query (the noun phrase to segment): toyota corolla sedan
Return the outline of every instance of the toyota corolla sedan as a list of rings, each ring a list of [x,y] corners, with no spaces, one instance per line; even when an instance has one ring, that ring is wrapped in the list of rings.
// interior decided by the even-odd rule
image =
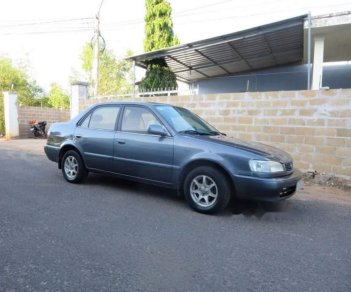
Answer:
[[[78,183],[87,177],[89,172],[95,172],[115,175],[121,178],[160,185],[178,190],[178,194],[183,194],[190,206],[198,212],[210,214],[215,213],[226,207],[232,197],[263,201],[277,201],[286,199],[293,195],[300,187],[302,180],[301,172],[294,168],[291,156],[282,150],[266,145],[229,138],[198,116],[184,108],[159,103],[105,103],[95,105],[87,109],[69,122],[52,124],[49,130],[45,152],[48,158],[58,164],[58,168],[62,170],[63,176],[69,183]]]

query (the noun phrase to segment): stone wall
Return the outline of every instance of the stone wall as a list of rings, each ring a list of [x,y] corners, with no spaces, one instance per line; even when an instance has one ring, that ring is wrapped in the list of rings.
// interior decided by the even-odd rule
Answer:
[[[185,107],[200,115],[229,136],[235,137],[245,140],[257,141],[284,149],[293,156],[297,167],[304,171],[315,171],[351,178],[351,89],[341,89],[339,90],[305,91],[256,92],[210,95],[188,96],[171,96],[138,98],[137,101],[149,101],[167,103]],[[98,100],[91,99],[81,102],[79,109],[83,109],[92,104],[109,100]]]
[[[42,121],[46,121],[47,125],[46,130],[52,123],[57,122],[66,121],[70,119],[70,110],[64,110],[49,108],[31,107],[23,106],[18,108],[19,132],[19,138],[32,138],[33,134],[30,131],[29,121],[32,120]]]

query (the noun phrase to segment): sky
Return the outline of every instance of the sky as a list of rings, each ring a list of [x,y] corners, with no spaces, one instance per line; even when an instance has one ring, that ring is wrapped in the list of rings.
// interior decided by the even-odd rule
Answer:
[[[69,91],[69,77],[75,72],[81,72],[80,55],[85,44],[90,41],[94,33],[94,18],[102,0],[0,0],[0,56],[10,57],[17,64],[26,64],[28,75],[47,91],[51,83],[56,82]],[[169,0],[173,10],[172,16],[174,24],[174,31],[182,43],[186,43],[232,32],[308,13],[310,11],[314,15],[345,11],[351,11],[351,0],[247,0],[243,1],[231,0]],[[109,0],[104,0],[101,9],[101,32],[106,42],[106,48],[113,51],[118,58],[122,57],[129,48],[136,54],[143,53],[144,25],[144,17],[145,9],[144,0],[129,0],[125,1]]]

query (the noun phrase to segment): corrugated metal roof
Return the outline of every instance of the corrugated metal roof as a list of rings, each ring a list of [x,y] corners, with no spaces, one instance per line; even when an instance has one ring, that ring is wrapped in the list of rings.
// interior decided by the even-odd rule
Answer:
[[[129,60],[135,61],[137,66],[146,68],[148,62],[154,59],[164,59],[170,68],[180,80],[191,82],[197,80],[226,75],[230,75],[251,70],[255,70],[287,64],[300,62],[303,58],[303,29],[304,21],[307,15],[303,15],[297,17],[237,32],[208,39],[177,46],[130,57]]]

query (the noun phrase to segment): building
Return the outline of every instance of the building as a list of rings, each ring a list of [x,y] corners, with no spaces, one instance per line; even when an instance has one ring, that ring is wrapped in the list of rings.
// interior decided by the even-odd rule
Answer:
[[[351,12],[339,13],[312,17],[308,14],[261,26],[233,33],[134,56],[130,58],[137,66],[146,68],[148,61],[161,58],[165,60],[170,68],[176,75],[179,81],[185,82],[191,88],[197,89],[198,93],[216,93],[258,91],[295,90],[330,88],[351,88]]]

